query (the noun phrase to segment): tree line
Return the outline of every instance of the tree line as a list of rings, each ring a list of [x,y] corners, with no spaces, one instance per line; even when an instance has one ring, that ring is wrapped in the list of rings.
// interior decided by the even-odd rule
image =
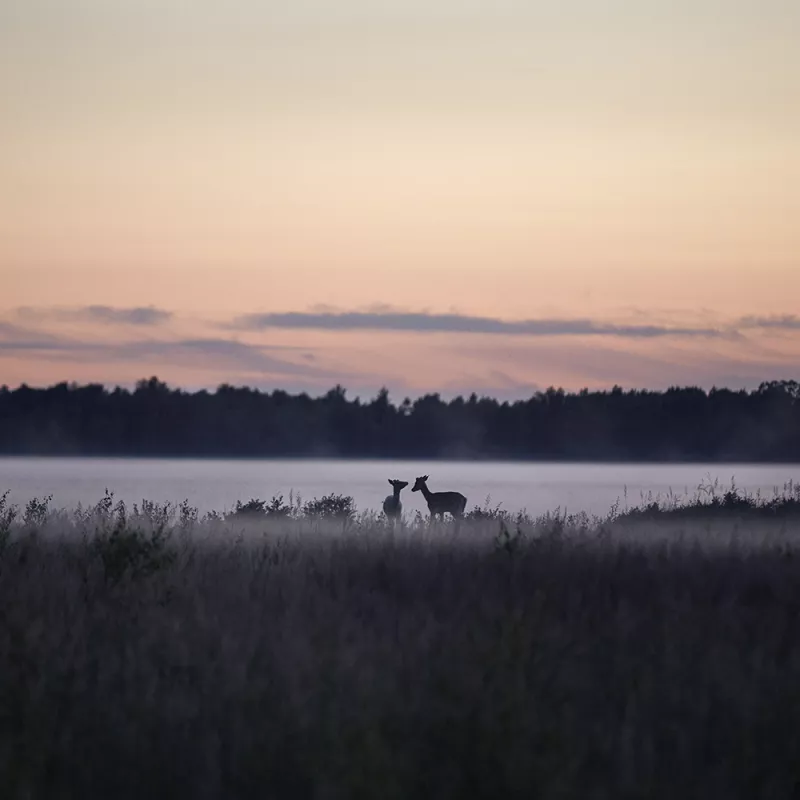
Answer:
[[[674,387],[664,391],[622,390],[566,392],[552,387],[515,403],[472,395],[447,401],[434,393],[393,405],[385,388],[369,401],[348,398],[340,385],[320,397],[221,385],[214,391],[186,392],[154,378],[137,382],[135,389],[62,383],[48,388],[0,387],[0,452],[7,455],[39,455],[249,457],[473,458],[594,461],[749,461],[800,462],[800,385],[795,381],[770,381],[751,391],[720,388]]]

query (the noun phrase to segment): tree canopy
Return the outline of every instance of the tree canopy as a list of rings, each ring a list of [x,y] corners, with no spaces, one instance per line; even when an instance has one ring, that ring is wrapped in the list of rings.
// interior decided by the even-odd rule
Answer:
[[[369,402],[347,398],[346,390],[338,385],[321,397],[221,385],[214,391],[189,392],[173,388],[154,377],[138,382],[134,390],[62,383],[45,389],[0,387],[0,450],[3,454],[228,457],[476,458],[591,461],[800,461],[800,385],[794,381],[771,381],[751,391],[720,388],[674,387],[665,391],[623,390],[566,392],[553,387],[513,403],[475,395],[445,401],[436,393],[392,405],[385,389]]]

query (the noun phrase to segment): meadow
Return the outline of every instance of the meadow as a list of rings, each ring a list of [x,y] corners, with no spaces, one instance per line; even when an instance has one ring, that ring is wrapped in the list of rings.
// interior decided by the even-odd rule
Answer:
[[[471,511],[457,534],[451,524],[431,529],[420,516],[394,531],[379,515],[358,513],[349,498],[251,500],[224,514],[199,515],[189,504],[124,506],[108,494],[91,508],[53,509],[46,497],[18,509],[0,500],[0,796],[7,798],[115,797],[270,798],[789,798],[800,789],[800,492],[790,484],[774,498],[751,497],[713,485],[688,498],[644,497],[632,508],[612,508],[607,516],[506,514],[489,502]]]

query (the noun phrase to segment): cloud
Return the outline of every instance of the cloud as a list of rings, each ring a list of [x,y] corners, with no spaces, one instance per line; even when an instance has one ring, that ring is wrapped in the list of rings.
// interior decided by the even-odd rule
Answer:
[[[734,321],[677,324],[675,319],[643,320],[637,325],[611,325],[586,319],[570,320],[553,318],[515,322],[463,315],[455,311],[443,314],[413,313],[394,308],[375,307],[348,312],[326,309],[300,314],[249,315],[236,321],[238,326],[256,330],[280,323],[296,329],[312,323],[324,330],[362,330],[364,343],[327,346],[326,351],[247,340],[248,334],[224,332],[218,327],[191,333],[153,327],[97,329],[91,334],[60,330],[44,316],[41,327],[16,318],[0,320],[0,357],[16,379],[30,381],[29,375],[60,373],[131,376],[154,369],[168,380],[251,385],[324,391],[336,382],[345,385],[352,395],[371,396],[384,384],[395,397],[438,391],[444,396],[472,392],[508,399],[528,396],[542,386],[561,385],[569,389],[618,384],[629,387],[664,388],[669,385],[740,386],[789,375],[797,360],[783,342],[778,350],[771,346],[769,331],[795,333],[800,327],[800,318],[793,315],[740,318]],[[387,358],[370,330],[442,333],[432,341],[418,336]],[[764,335],[742,336],[739,331],[763,329]],[[740,336],[732,347],[728,335]]]
[[[615,347],[597,342],[588,347],[583,344],[568,340],[550,343],[543,341],[526,342],[510,344],[478,342],[466,348],[451,348],[452,355],[467,356],[514,376],[529,376],[539,379],[540,385],[560,385],[572,391],[585,387],[610,387],[616,384],[629,388],[665,389],[675,385],[697,385],[707,388],[727,386],[732,388],[757,387],[762,380],[781,379],[791,375],[794,363],[791,358],[776,353],[754,352],[750,342],[745,340],[747,347],[718,349],[660,346],[656,348],[642,344],[638,347]],[[492,387],[502,388],[502,384],[495,379],[487,381]]]
[[[129,342],[107,346],[103,354],[116,359],[133,360],[154,359],[183,366],[218,366],[243,370],[259,374],[276,374],[340,380],[346,376],[340,371],[334,371],[309,363],[306,358],[302,364],[272,354],[273,348],[225,339],[200,338],[169,341],[150,340]]]
[[[151,306],[146,307],[116,308],[100,305],[92,305],[80,310],[87,318],[93,321],[115,324],[125,324],[141,326],[150,326],[162,324],[170,320],[173,316],[173,312]]]
[[[89,305],[76,308],[44,308],[22,307],[17,309],[17,313],[24,318],[40,320],[50,319],[57,321],[82,321],[91,322],[107,325],[127,325],[147,327],[161,325],[173,319],[173,312],[153,306],[133,307],[116,307],[105,305]]]
[[[34,332],[9,322],[0,320],[0,341],[1,343],[18,341],[33,336],[39,336]]]
[[[740,319],[738,325],[743,328],[758,329],[800,331],[800,317],[795,315],[785,314],[787,315],[757,316],[748,316]]]
[[[665,337],[729,337],[737,335],[735,331],[703,326],[670,326],[647,324],[613,324],[583,318],[571,319],[550,318],[508,321],[497,318],[465,315],[455,313],[435,314],[424,312],[391,311],[354,311],[344,312],[322,311],[250,314],[237,317],[228,327],[239,330],[255,331],[271,328],[294,329],[311,329],[333,331],[382,331],[428,333],[459,333],[538,337],[581,336],[612,336],[625,338],[646,339]]]
[[[279,356],[275,352],[295,352],[295,348],[263,346],[222,338],[146,339],[115,342],[111,341],[82,340],[32,331],[9,322],[0,321],[0,354],[12,355],[25,353],[26,357],[65,363],[70,361],[80,363],[156,362],[171,366],[208,369],[245,371],[253,375],[272,375],[333,381],[345,380],[354,376],[352,372],[327,368],[318,364],[313,354],[301,350],[299,363]]]
[[[44,332],[17,325],[0,319],[0,352],[23,351],[31,351],[47,349],[52,350],[58,350],[70,347],[77,344],[68,339]]]

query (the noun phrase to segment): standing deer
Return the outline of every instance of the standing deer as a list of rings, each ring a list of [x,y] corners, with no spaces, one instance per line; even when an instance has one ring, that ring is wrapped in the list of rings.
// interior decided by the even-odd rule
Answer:
[[[400,519],[402,512],[402,504],[400,500],[400,493],[402,489],[408,486],[408,482],[404,481],[388,479],[393,488],[393,494],[386,497],[383,503],[383,510],[386,516],[395,524]]]
[[[467,500],[465,496],[458,492],[451,491],[441,492],[431,492],[427,486],[428,475],[417,478],[411,492],[421,491],[428,505],[432,522],[437,514],[443,522],[445,512],[450,513],[456,521],[457,526],[463,515]]]

